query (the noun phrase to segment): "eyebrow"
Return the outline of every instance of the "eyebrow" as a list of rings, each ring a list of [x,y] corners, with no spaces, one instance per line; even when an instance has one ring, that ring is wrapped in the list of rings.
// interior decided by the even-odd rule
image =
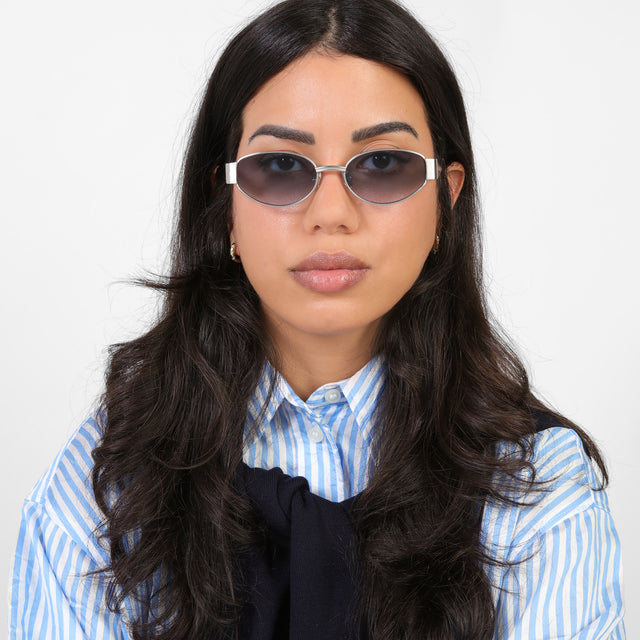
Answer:
[[[310,145],[315,144],[315,138],[312,133],[279,125],[266,124],[259,127],[250,137],[248,142],[250,143],[258,136],[265,135]],[[418,140],[419,137],[415,129],[407,123],[400,121],[390,121],[359,129],[352,133],[352,142],[360,142],[383,134],[402,131],[410,133]]]
[[[416,130],[412,126],[407,123],[399,121],[390,121],[363,128],[353,132],[352,137],[352,142],[358,142],[387,133],[402,131],[408,132],[417,139],[419,137]]]
[[[250,137],[248,142],[250,143],[255,138],[262,135],[272,136],[278,138],[306,144],[315,144],[315,138],[312,133],[283,126],[267,124],[258,128]]]

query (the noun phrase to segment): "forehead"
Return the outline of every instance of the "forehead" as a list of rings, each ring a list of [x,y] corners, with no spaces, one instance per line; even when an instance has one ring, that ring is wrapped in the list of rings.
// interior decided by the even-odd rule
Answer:
[[[356,130],[383,122],[406,122],[418,132],[418,140],[431,143],[424,104],[418,92],[405,76],[385,65],[354,56],[314,52],[297,59],[263,85],[243,110],[243,140],[245,144],[254,131],[266,124],[282,125],[311,132],[318,141],[324,138],[343,137]]]

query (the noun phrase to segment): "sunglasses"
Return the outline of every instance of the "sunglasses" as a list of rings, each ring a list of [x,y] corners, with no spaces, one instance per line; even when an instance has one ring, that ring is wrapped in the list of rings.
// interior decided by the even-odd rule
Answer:
[[[301,202],[310,196],[318,185],[323,173],[329,171],[341,172],[345,186],[359,199],[372,204],[392,204],[407,199],[422,189],[428,180],[437,180],[438,168],[437,160],[425,157],[414,151],[394,149],[377,149],[355,155],[343,166],[316,166],[312,160],[300,154],[288,152],[262,152],[246,155],[236,161],[225,164],[226,184],[237,184],[240,191],[253,200],[269,206],[287,206]]]

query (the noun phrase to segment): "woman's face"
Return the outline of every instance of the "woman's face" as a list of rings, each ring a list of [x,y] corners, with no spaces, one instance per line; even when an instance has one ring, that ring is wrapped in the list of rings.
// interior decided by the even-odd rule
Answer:
[[[360,200],[347,190],[339,172],[326,172],[311,197],[297,204],[277,208],[255,202],[234,187],[231,236],[248,278],[260,297],[271,338],[283,335],[302,337],[325,336],[352,333],[354,337],[371,339],[380,320],[414,284],[434,244],[438,219],[436,181],[429,181],[424,188],[410,198],[394,204],[371,204]],[[355,154],[376,149],[408,149],[433,159],[434,153],[423,102],[411,83],[401,74],[381,64],[352,56],[312,53],[298,59],[266,83],[243,110],[243,130],[237,157],[264,151],[294,152],[311,158],[317,166],[344,165]]]

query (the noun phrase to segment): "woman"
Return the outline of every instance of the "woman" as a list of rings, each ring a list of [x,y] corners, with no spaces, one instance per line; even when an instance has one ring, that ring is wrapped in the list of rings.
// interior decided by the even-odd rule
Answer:
[[[192,133],[184,168],[181,205],[170,278],[154,285],[167,294],[159,323],[143,337],[113,348],[101,414],[83,425],[26,503],[15,566],[11,626],[13,637],[250,638],[477,638],[624,637],[619,586],[619,547],[602,486],[608,478],[598,450],[586,434],[533,397],[522,365],[489,324],[482,294],[474,166],[464,107],[456,79],[442,53],[415,20],[391,0],[288,0],[259,16],[229,43],[213,73]]]

